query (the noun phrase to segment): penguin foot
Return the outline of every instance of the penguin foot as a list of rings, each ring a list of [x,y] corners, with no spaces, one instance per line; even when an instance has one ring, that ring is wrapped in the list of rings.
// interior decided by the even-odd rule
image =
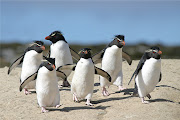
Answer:
[[[49,112],[48,109],[47,111],[45,107],[41,107],[41,111],[42,113],[46,113]]]
[[[147,104],[149,103],[149,101],[145,101],[143,96],[141,99],[142,103]]]
[[[79,102],[79,101],[76,95],[73,93],[73,101],[75,102]]]
[[[90,100],[87,99],[86,105],[90,106],[94,106],[91,102],[90,104]]]
[[[126,89],[128,89],[122,86],[118,86],[118,90],[121,91]]]
[[[110,95],[104,86],[102,92],[103,96],[109,96]]]
[[[28,89],[25,88],[24,91],[25,96],[26,95],[31,94],[30,90],[29,92]]]
[[[55,106],[57,107],[55,108],[58,108],[63,105],[60,104]]]

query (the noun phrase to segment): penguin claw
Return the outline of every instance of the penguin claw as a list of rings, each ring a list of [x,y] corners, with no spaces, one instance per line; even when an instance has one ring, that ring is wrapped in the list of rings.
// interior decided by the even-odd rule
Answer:
[[[147,104],[149,103],[149,101],[145,101],[143,96],[141,99],[142,103]]]
[[[91,106],[95,106],[91,103],[87,103],[86,101],[86,105]]]
[[[86,105],[91,106],[95,106],[90,102],[91,101],[87,99]]]
[[[110,95],[104,86],[102,92],[103,96],[109,96]]]
[[[119,91],[122,91],[128,88],[121,86],[120,86],[118,88]]]
[[[75,102],[79,102],[79,101],[76,95],[74,93],[73,96],[73,101]]]
[[[57,107],[55,108],[58,108],[63,105],[60,104],[55,106]]]
[[[29,92],[28,89],[25,88],[24,91],[25,96],[26,95],[31,94],[30,90]]]
[[[148,101],[144,101],[141,103],[147,104],[150,102]]]
[[[50,110],[46,110],[45,107],[42,107],[41,112],[44,113],[50,112],[48,111]]]

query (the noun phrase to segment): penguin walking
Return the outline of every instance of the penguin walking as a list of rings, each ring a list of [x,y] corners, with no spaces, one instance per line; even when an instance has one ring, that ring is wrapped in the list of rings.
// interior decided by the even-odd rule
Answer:
[[[153,91],[158,83],[159,82],[161,81],[161,56],[162,52],[161,52],[159,47],[153,47],[149,49],[145,51],[145,52],[141,58],[137,67],[130,80],[128,84],[130,83],[134,76],[135,78],[135,83],[136,83],[139,96],[141,99],[142,103],[149,103],[149,102],[144,100],[144,96],[145,98],[146,96],[150,99],[151,98],[150,93],[151,92]]]
[[[55,62],[56,68],[57,68],[64,65],[69,64],[73,64],[72,55],[74,59],[75,59],[78,60],[79,56],[75,51],[70,48],[67,42],[64,37],[60,31],[55,31],[53,32],[48,36],[44,38],[47,40],[50,40],[52,43],[51,47],[50,45],[49,57],[51,58],[55,58]],[[66,87],[70,86],[69,82],[67,81],[63,81],[63,85],[61,86]],[[63,72],[68,76],[70,75],[71,71],[69,70],[64,70]],[[76,59],[76,55],[78,58]]]
[[[10,74],[11,71],[18,65],[22,63],[22,70],[20,79],[20,83],[21,83],[29,76],[33,73],[36,72],[38,68],[42,61],[43,57],[43,50],[45,50],[44,43],[41,41],[35,41],[31,46],[27,48],[22,56],[21,56],[16,60],[12,63],[8,70],[8,74]],[[33,81],[31,82],[25,86],[24,90],[25,90],[24,92],[26,95],[31,93],[31,92],[27,90],[30,89],[35,89],[35,82]]]
[[[46,110],[46,107],[56,107],[56,108],[60,107],[60,95],[59,91],[58,84],[57,76],[60,77],[65,80],[66,79],[66,75],[62,72],[60,71],[56,71],[55,68],[55,59],[53,58],[45,58],[47,59],[43,61],[39,67],[39,69],[25,80],[24,81],[20,86],[20,90],[21,92],[25,85],[32,81],[35,81],[36,78],[36,86],[37,100],[42,112],[48,112],[48,110]]]
[[[94,85],[94,74],[98,74],[104,77],[108,80],[111,81],[111,77],[108,73],[101,69],[94,66],[91,56],[91,53],[89,48],[84,48],[79,52],[80,56],[80,60],[78,61],[77,65],[73,64],[74,65],[67,65],[59,67],[58,70],[63,70],[70,69],[74,71],[74,75],[72,79],[71,87],[71,91],[73,95],[73,100],[76,102],[80,100],[78,99],[87,99],[86,105],[92,106],[93,105],[90,101],[92,97]]]
[[[108,96],[109,94],[106,88],[106,86],[109,86],[113,84],[117,86],[119,86],[118,87],[120,91],[126,88],[123,87],[123,79],[122,64],[122,60],[124,59],[129,63],[127,64],[131,65],[132,61],[130,56],[126,53],[122,51],[123,46],[125,45],[124,36],[122,35],[116,35],[114,39],[111,43],[109,43],[107,47],[98,53],[93,56],[93,61],[96,63],[98,63],[102,61],[102,69],[107,72],[111,75],[112,80],[111,82],[107,81],[104,77],[100,76],[100,84],[102,88],[102,92],[103,96]]]

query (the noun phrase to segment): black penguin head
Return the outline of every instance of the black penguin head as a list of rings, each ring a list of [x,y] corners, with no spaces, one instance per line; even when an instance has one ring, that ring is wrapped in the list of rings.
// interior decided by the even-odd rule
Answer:
[[[66,42],[67,43],[64,37],[60,31],[56,31],[52,32],[49,36],[45,37],[46,40],[50,40],[52,43],[56,43],[56,42],[61,40]]]
[[[55,58],[45,58],[45,61],[39,66],[41,67],[45,66],[49,71],[51,71],[55,69]]]
[[[89,48],[85,48],[81,49],[79,53],[80,57],[86,59],[91,58],[91,49]]]
[[[42,53],[43,50],[45,50],[44,43],[41,41],[35,41],[31,46],[27,48],[26,52],[32,50],[34,50],[38,53]]]
[[[161,52],[159,47],[155,46],[156,47],[151,47],[150,49],[146,50],[147,57],[150,58],[160,59],[161,57],[162,52]]]
[[[108,46],[109,47],[113,46],[114,45],[119,46],[117,47],[122,48],[125,44],[124,35],[116,35],[114,39]]]

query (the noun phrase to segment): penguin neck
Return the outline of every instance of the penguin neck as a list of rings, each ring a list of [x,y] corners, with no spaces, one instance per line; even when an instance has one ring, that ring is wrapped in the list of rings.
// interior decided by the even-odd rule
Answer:
[[[84,58],[80,58],[80,62],[92,62],[92,59],[90,58],[86,59]]]
[[[161,59],[149,58],[151,59],[147,59],[146,62],[146,64],[150,66],[155,69],[160,68],[161,68]]]
[[[64,41],[60,40],[61,41],[57,41],[57,42],[52,44],[52,46],[61,47],[59,48],[66,46],[68,44]]]
[[[122,54],[122,48],[117,47],[119,46],[114,45],[109,48],[113,51],[114,54]]]

